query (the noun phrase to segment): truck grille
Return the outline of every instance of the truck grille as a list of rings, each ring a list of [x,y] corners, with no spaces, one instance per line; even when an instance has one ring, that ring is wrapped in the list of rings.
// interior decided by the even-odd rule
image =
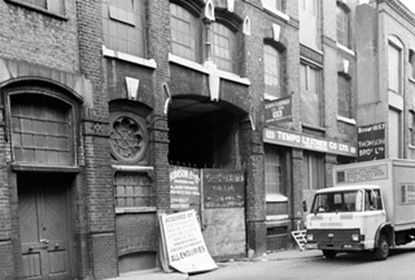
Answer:
[[[351,235],[354,234],[360,234],[360,230],[358,229],[321,229],[317,230],[309,229],[311,230],[307,230],[307,234],[313,234],[313,242],[338,242],[351,241]]]

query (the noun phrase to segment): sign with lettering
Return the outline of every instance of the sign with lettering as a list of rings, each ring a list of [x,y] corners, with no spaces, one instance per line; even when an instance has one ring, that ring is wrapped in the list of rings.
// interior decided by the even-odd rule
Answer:
[[[267,143],[275,144],[293,147],[315,151],[355,157],[356,155],[356,148],[348,144],[333,140],[327,140],[322,138],[318,138],[314,136],[306,135],[301,134],[296,132],[273,128],[265,128],[263,131],[263,141]]]
[[[358,127],[357,131],[358,143],[358,154],[357,161],[369,161],[379,159],[385,159],[385,122],[380,123],[363,126]]]
[[[347,183],[364,182],[378,180],[383,180],[388,178],[388,173],[387,164],[377,164],[379,165],[367,166],[363,166],[352,168],[347,168],[339,170],[336,170],[336,176],[335,180],[337,184],[342,183]]]
[[[415,204],[415,185],[413,184],[402,184],[400,185],[401,193],[401,203],[404,204]]]
[[[245,185],[244,174],[242,170],[220,169],[202,169],[203,189],[203,194],[204,208],[228,208],[245,207]]]
[[[165,254],[167,258],[167,265],[183,273],[194,273],[212,270],[217,268],[217,266],[210,255],[205,244],[197,218],[195,210],[189,210],[187,211],[171,214],[161,214],[159,218],[161,234],[162,250]]]
[[[200,173],[199,169],[186,167],[172,166],[170,169],[170,194],[171,208],[175,210],[182,210],[195,209],[199,214],[201,201],[200,192]]]
[[[265,114],[265,123],[271,125],[275,123],[281,122],[284,121],[291,121],[292,119],[292,107],[291,96],[287,96],[289,97],[284,97],[277,100],[266,102],[265,105],[264,116]]]

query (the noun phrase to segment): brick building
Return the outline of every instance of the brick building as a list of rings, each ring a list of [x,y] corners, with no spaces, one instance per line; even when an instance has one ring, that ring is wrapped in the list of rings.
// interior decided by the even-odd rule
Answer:
[[[303,201],[308,201],[315,190],[331,184],[331,168],[334,164],[351,162],[356,159],[357,125],[367,124],[360,92],[367,85],[357,78],[359,52],[366,50],[364,36],[355,29],[357,1],[209,0],[131,1],[65,0],[1,0],[0,5],[0,217],[0,279],[55,276],[65,279],[105,279],[122,273],[158,266],[159,232],[156,214],[192,209],[198,212],[205,240],[212,256],[217,259],[245,256],[250,249],[259,254],[292,246],[290,233],[303,219]],[[393,1],[377,1],[396,13],[406,11]],[[405,116],[410,116],[415,107],[407,107]],[[384,80],[379,78],[372,89]],[[408,57],[414,58],[408,46]],[[412,86],[410,77],[406,91]]]

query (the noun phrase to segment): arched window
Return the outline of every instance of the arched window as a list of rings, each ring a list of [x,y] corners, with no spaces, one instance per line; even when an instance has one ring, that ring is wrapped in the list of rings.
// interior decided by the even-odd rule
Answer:
[[[60,100],[45,95],[33,93],[22,93],[10,95],[10,101],[11,113],[10,111],[11,126],[10,131],[12,139],[13,161],[17,163],[50,165],[59,166],[74,166],[74,134],[73,130],[74,126],[74,119],[72,106]]]
[[[190,60],[197,62],[199,62],[200,43],[199,42],[200,34],[199,36],[200,31],[199,22],[195,16],[188,11],[182,7],[174,3],[170,3],[170,18],[171,40],[172,53]]]
[[[219,69],[230,72],[236,73],[237,50],[236,49],[237,36],[232,30],[223,24],[216,22],[212,22],[212,59]]]
[[[279,51],[275,48],[269,45],[265,44],[263,48],[264,77],[265,89],[265,96],[271,99],[275,99],[283,96],[284,94],[283,89],[284,91],[284,57],[283,53]]]

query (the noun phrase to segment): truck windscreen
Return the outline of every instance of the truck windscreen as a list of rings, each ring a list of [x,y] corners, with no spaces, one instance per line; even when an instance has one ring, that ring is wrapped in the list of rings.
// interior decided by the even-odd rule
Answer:
[[[363,196],[362,191],[355,190],[357,191],[344,191],[316,194],[311,211],[312,213],[316,213],[345,212],[351,212],[362,211],[363,203]]]

